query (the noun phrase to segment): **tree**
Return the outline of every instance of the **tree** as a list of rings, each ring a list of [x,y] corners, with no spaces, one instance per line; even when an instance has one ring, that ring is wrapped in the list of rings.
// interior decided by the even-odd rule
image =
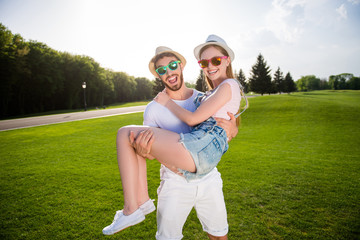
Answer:
[[[257,58],[257,62],[252,66],[251,72],[251,76],[249,80],[249,84],[250,90],[261,94],[262,95],[265,93],[270,93],[271,91],[271,79],[270,72],[271,72],[270,68],[267,64],[260,52]]]
[[[129,76],[123,72],[116,72],[114,76],[114,86],[116,98],[117,103],[118,102],[129,102],[134,100],[135,99],[134,94],[136,90],[136,86],[137,84],[134,78],[135,77]]]
[[[281,91],[288,93],[289,95],[292,91],[293,92],[297,90],[296,88],[296,85],[290,73],[288,72],[285,77],[283,84],[283,90]]]
[[[339,82],[338,78],[334,75],[331,75],[329,78],[329,84],[331,88],[331,89],[335,90],[339,89]]]
[[[360,77],[352,77],[347,83],[349,89],[356,90],[360,90]]]
[[[28,104],[25,98],[26,94],[31,88],[24,86],[30,74],[27,64],[27,56],[30,50],[27,42],[18,34],[13,35],[5,26],[0,23],[0,99],[0,110],[1,116],[7,116],[21,113],[25,113],[25,103]]]
[[[151,98],[152,82],[143,77],[137,79],[124,73],[114,72],[104,69],[93,58],[86,56],[74,55],[64,52],[59,52],[52,49],[43,43],[31,40],[27,42],[18,34],[13,35],[5,26],[0,23],[0,111],[1,117],[4,117],[53,110],[82,108],[84,103],[84,98],[82,86],[83,82],[86,82],[86,101],[88,106],[102,106],[105,104]]]
[[[320,79],[318,78],[314,75],[309,75],[305,76],[302,76],[296,83],[298,90],[303,91],[319,90],[320,88]]]
[[[243,88],[245,93],[249,92],[248,91],[248,84],[246,82],[246,78],[244,72],[243,73],[242,69],[240,69],[238,74],[235,74],[237,80],[239,81]]]
[[[135,78],[136,84],[137,82],[136,89],[136,100],[147,100],[152,98],[152,89],[153,85],[151,81],[150,81],[146,78],[142,77],[144,78]]]
[[[163,82],[162,83],[161,79],[157,78],[155,78],[155,80],[153,84],[153,96],[155,96],[161,91],[165,88],[165,86]]]
[[[195,89],[196,85],[197,84],[186,82],[185,81],[185,86],[189,88]]]
[[[340,89],[346,89],[347,87],[346,81],[347,82],[351,80],[351,78],[355,77],[352,75],[354,74],[346,73],[342,73],[344,74],[335,75],[331,75],[329,78],[329,83],[331,87],[331,89],[337,90]]]
[[[322,78],[324,79],[320,79],[320,89],[322,90],[327,89],[331,89],[329,83],[326,79],[327,78]]]
[[[56,97],[63,87],[64,83],[64,78],[59,68],[60,60],[60,56],[58,52],[52,49],[45,44],[34,41],[29,41],[29,47],[30,51],[26,58],[27,62],[26,64],[29,70],[29,75],[23,85],[26,89],[30,88],[33,90],[29,91],[25,90],[23,97],[24,96],[26,103],[24,107],[26,113],[50,111],[56,109],[55,106],[57,101]]]
[[[83,91],[81,87],[83,82],[86,81],[82,76],[81,69],[79,66],[80,56],[74,56],[68,53],[64,52],[65,53],[61,53],[62,62],[61,66],[60,66],[64,76],[64,85],[59,98],[63,103],[63,108],[68,109],[80,108],[82,106],[81,102],[80,95]],[[89,87],[89,83],[88,85],[87,87]]]
[[[198,76],[196,81],[196,85],[195,89],[202,92],[206,92],[208,89],[208,87],[205,81],[204,77],[203,70],[200,70],[199,76]]]
[[[113,77],[113,72],[109,70],[105,70],[103,73],[104,84],[103,87],[102,92],[103,90],[103,101],[101,105],[103,107],[105,107],[107,105],[115,102],[115,95]]]
[[[281,92],[284,92],[284,86],[283,88],[284,83],[284,79],[283,74],[280,70],[280,68],[279,66],[274,75],[274,81],[273,79],[274,86],[274,90],[275,94],[276,92],[281,94]]]
[[[13,76],[13,71],[11,71],[15,59],[14,54],[11,48],[12,46],[13,34],[5,26],[0,23],[0,78],[1,82],[0,93],[0,109],[1,115],[5,116],[9,114],[9,106],[11,102],[12,96],[12,87],[15,83],[16,79]]]

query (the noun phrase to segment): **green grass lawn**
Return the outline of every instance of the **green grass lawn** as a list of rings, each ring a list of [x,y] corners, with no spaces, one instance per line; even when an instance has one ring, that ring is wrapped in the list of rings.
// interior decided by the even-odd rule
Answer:
[[[360,91],[319,91],[286,95],[275,95],[250,98],[250,107],[243,116],[238,136],[230,144],[230,149],[224,156],[218,167],[224,182],[224,193],[228,213],[229,239],[360,239]],[[0,132],[0,186],[1,226],[0,239],[154,239],[156,231],[156,213],[149,214],[144,222],[113,236],[102,236],[102,228],[111,223],[116,210],[123,206],[121,183],[116,160],[115,137],[118,128],[124,125],[142,123],[142,113],[132,114]],[[184,227],[184,239],[208,239],[196,217],[196,213],[192,211]],[[148,161],[149,194],[153,198],[157,199],[156,190],[159,184],[159,164],[155,161]]]

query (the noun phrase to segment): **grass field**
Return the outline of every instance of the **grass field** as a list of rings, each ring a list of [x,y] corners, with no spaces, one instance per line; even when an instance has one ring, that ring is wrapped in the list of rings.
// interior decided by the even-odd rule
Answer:
[[[239,134],[230,144],[230,149],[224,156],[218,167],[224,182],[224,193],[227,206],[229,227],[229,239],[360,239],[360,91],[321,91],[287,95],[262,96],[250,99],[250,107],[243,116]],[[116,210],[120,209],[123,203],[120,178],[116,161],[115,136],[118,128],[126,124],[142,124],[142,113],[110,117],[16,130],[0,132],[0,184],[1,228],[0,239],[154,239],[156,228],[156,213],[149,214],[144,222],[113,236],[102,236],[102,228],[111,223]],[[192,211],[184,227],[184,239],[207,239],[196,217],[196,213]],[[149,194],[156,199],[156,190],[159,184],[159,164],[155,161],[148,161]]]

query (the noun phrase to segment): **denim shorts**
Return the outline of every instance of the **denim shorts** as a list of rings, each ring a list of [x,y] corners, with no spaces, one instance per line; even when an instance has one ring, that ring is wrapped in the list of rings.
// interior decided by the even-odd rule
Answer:
[[[228,147],[227,138],[226,133],[224,129],[216,125],[216,120],[212,117],[197,126],[189,133],[180,134],[180,141],[190,153],[194,161],[196,168],[196,172],[190,172],[182,169],[178,169],[179,172],[182,173],[186,180],[198,179],[204,176],[217,166],[223,154],[227,151]]]

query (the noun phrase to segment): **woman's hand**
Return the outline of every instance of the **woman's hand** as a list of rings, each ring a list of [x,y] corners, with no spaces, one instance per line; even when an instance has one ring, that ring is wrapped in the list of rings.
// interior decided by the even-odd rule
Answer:
[[[159,92],[155,98],[153,99],[157,102],[164,106],[166,106],[166,105],[170,100],[171,102],[171,98],[167,95],[166,90],[165,88],[163,91]]]

